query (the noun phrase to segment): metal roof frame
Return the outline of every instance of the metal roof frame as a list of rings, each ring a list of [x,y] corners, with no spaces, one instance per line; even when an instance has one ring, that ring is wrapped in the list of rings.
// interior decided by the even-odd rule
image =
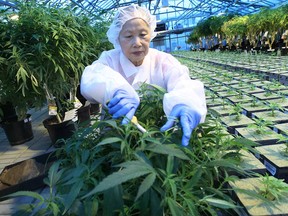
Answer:
[[[220,13],[232,13],[242,15],[250,14],[258,12],[262,7],[274,8],[282,5],[287,4],[287,0],[166,0],[169,4],[169,8],[163,11],[162,4],[162,0],[36,0],[39,2],[49,4],[54,7],[69,6],[73,8],[77,7],[77,12],[86,14],[89,16],[100,16],[108,20],[112,17],[114,12],[120,7],[132,4],[132,3],[144,6],[150,10],[152,14],[156,15],[158,20],[161,20],[165,22],[171,22],[176,23],[191,19],[198,19],[197,21],[211,17]],[[7,7],[18,8],[14,0],[0,0],[0,6]]]

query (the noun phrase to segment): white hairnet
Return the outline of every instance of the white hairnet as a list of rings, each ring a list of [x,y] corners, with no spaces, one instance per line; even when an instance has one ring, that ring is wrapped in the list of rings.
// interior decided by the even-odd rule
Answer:
[[[107,36],[109,41],[114,45],[114,48],[118,49],[120,48],[119,39],[118,41],[119,34],[122,29],[123,25],[129,20],[136,18],[140,18],[144,20],[149,26],[151,31],[151,40],[157,35],[154,31],[156,27],[156,17],[153,15],[151,15],[148,9],[141,7],[135,4],[131,4],[131,5],[119,8],[114,18],[114,19],[107,32]]]

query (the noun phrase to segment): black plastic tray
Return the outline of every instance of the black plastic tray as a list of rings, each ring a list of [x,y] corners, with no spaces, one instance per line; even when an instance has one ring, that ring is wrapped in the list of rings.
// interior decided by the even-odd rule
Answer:
[[[20,191],[31,191],[35,190],[44,186],[44,184],[43,180],[47,175],[49,169],[53,163],[56,159],[55,151],[51,152],[47,153],[25,160],[6,166],[2,171],[0,175],[0,176],[6,171],[28,160],[34,159],[37,163],[42,165],[43,169],[40,170],[40,174],[35,177],[29,179],[14,185],[10,185],[3,183],[0,180],[0,201],[1,201],[9,198],[4,196],[6,196],[15,192]]]

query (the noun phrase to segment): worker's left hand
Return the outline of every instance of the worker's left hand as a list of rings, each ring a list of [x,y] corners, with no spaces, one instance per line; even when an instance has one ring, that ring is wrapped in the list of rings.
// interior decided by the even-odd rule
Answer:
[[[175,122],[175,119],[180,119],[180,123],[182,128],[183,133],[182,140],[182,145],[186,147],[189,143],[189,142],[193,129],[200,123],[201,115],[197,112],[191,108],[186,105],[181,104],[177,104],[179,105],[174,106],[171,112],[167,122],[165,124],[160,130],[163,132],[169,129],[174,126]]]
[[[140,101],[138,94],[134,90],[128,91],[121,89],[117,90],[114,94],[114,96],[110,101],[107,106],[108,108],[108,112],[111,114],[113,118],[118,119],[116,118],[124,117],[122,121],[122,124],[127,124],[131,120],[135,113],[137,108],[138,108]]]

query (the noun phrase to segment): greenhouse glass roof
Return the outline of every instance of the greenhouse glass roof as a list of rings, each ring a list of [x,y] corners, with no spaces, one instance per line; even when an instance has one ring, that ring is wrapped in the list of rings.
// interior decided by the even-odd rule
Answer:
[[[110,19],[118,7],[125,6],[133,3],[138,4],[147,8],[151,11],[151,13],[156,15],[158,22],[173,23],[173,25],[180,23],[184,26],[192,26],[197,24],[197,22],[210,16],[221,15],[230,13],[242,15],[258,12],[262,7],[275,8],[288,3],[287,0],[36,0],[39,2],[51,5],[55,7],[64,7],[69,6],[79,13],[84,13],[87,15],[92,17],[99,16],[106,19]],[[17,8],[17,4],[16,1],[0,0],[0,8],[11,7]]]

